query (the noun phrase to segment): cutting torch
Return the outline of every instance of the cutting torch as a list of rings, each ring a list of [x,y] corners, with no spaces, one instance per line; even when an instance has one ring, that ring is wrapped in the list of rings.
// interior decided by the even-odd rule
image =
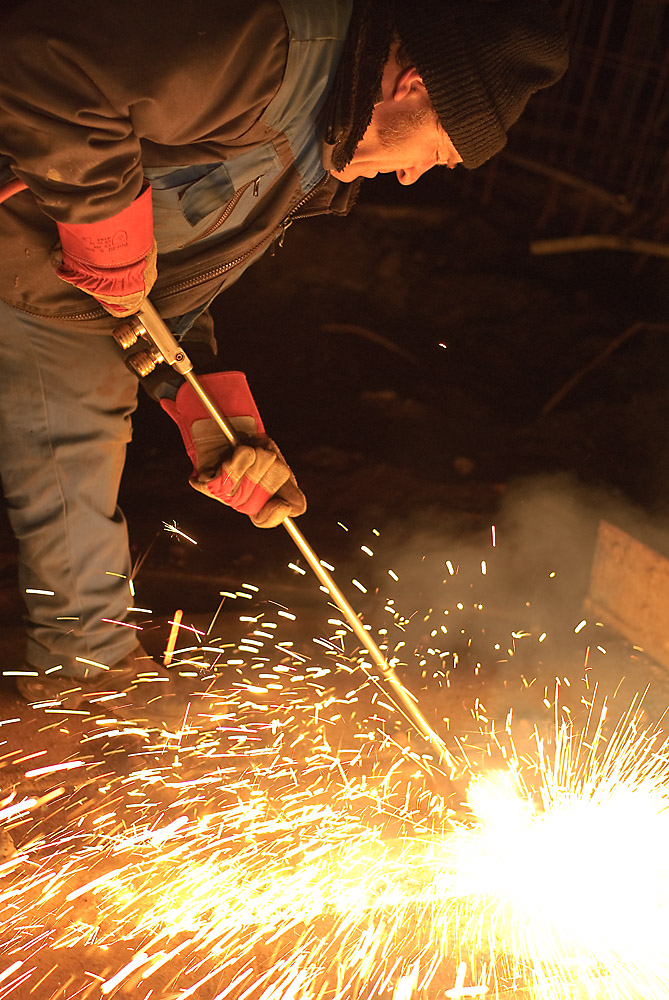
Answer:
[[[135,351],[129,358],[129,363],[140,377],[150,374],[158,364],[165,362],[188,382],[206,409],[233,447],[240,443],[237,432],[206,391],[193,370],[193,365],[184,348],[176,339],[150,301],[146,298],[141,309],[115,329],[114,337],[124,351],[146,342],[148,347]],[[351,605],[291,517],[285,517],[282,524],[308,565],[343,615],[351,629],[371,658],[372,664],[389,686],[396,705],[422,736],[437,752],[440,764],[450,766],[455,763],[444,742],[432,728],[420,710],[415,698],[404,685]]]
[[[207,393],[194,372],[192,363],[181,344],[175,338],[151,302],[147,298],[138,312],[116,328],[113,335],[123,350],[127,350],[142,342],[146,342],[146,348],[135,351],[129,358],[129,363],[140,377],[150,374],[159,363],[167,363],[190,384],[204,406],[233,447],[239,443],[238,434]],[[338,586],[324,567],[309,543],[291,517],[286,517],[281,523],[321,584],[344,616],[351,629],[371,658],[372,664],[387,683],[396,706],[437,753],[440,765],[452,767],[456,763],[443,741],[429,724],[420,710],[415,698],[402,682]],[[26,189],[26,184],[16,178],[0,188],[0,203],[15,194]],[[429,772],[429,766],[421,759],[421,765]],[[366,670],[369,676],[378,683],[378,679]]]

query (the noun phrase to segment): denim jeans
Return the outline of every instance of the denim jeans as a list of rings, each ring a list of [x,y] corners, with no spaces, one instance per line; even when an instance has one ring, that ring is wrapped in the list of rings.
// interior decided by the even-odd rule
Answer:
[[[137,379],[126,368],[119,349],[111,336],[88,333],[83,329],[19,312],[0,302],[0,474],[9,520],[18,543],[19,583],[26,603],[27,663],[40,671],[61,665],[63,673],[77,678],[101,672],[84,661],[92,660],[111,666],[138,644],[134,630],[116,623],[127,619],[127,607],[132,603],[129,586],[130,564],[126,523],[116,501],[137,397]]]

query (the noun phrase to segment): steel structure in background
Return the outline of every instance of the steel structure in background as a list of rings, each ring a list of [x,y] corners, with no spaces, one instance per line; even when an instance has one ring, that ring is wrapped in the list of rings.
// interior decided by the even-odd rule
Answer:
[[[558,84],[533,96],[520,120],[511,128],[507,150],[464,180],[467,191],[487,202],[520,176],[524,184],[532,173],[536,181],[532,199],[537,232],[560,236],[597,233],[656,241],[669,240],[669,0],[552,0],[571,41],[571,61],[569,70]]]

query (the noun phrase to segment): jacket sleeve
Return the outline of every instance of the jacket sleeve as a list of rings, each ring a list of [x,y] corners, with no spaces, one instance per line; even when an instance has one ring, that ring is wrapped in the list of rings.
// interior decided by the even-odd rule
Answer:
[[[170,150],[165,164],[218,161],[223,146],[237,142],[259,118],[281,83],[287,55],[287,28],[277,0],[188,0],[100,0],[88,5],[76,0],[29,0],[0,27],[0,151],[36,197],[43,211],[58,223],[91,223],[111,218],[132,203],[142,188],[142,144],[150,145],[159,164],[161,148]]]

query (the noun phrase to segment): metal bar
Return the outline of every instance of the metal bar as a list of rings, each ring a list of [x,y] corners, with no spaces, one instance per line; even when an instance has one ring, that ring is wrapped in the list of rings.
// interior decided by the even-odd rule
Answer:
[[[423,737],[439,753],[439,762],[452,766],[455,762],[443,741],[432,728],[421,712],[415,699],[403,684],[346,598],[322,565],[316,554],[300,530],[289,516],[281,523],[316,576],[346,619],[352,630],[370,656],[373,664],[390,686],[400,709]],[[209,396],[192,370],[192,363],[151,303],[146,300],[138,314],[147,336],[152,340],[166,362],[172,365],[188,382],[231,444],[236,445],[239,439],[234,429]]]

